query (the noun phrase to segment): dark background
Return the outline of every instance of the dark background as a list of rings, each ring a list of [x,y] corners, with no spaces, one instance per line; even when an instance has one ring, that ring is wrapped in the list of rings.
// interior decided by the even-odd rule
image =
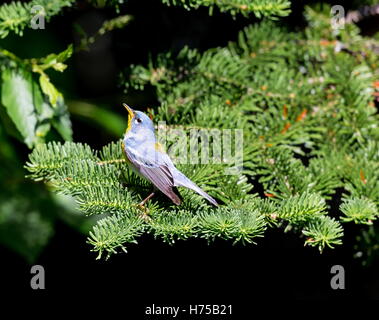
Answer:
[[[276,230],[268,230],[263,239],[258,240],[258,245],[234,246],[227,242],[217,241],[209,245],[203,240],[190,240],[170,246],[148,235],[141,238],[138,245],[129,245],[128,254],[113,255],[109,261],[97,261],[86,242],[86,237],[58,219],[53,238],[35,263],[44,266],[46,274],[46,290],[35,291],[30,288],[30,264],[4,247],[0,247],[0,258],[1,290],[8,293],[25,294],[36,297],[52,296],[65,294],[68,300],[75,296],[107,298],[117,294],[124,302],[125,315],[136,313],[135,319],[142,318],[144,307],[153,304],[174,305],[223,303],[232,304],[236,315],[249,312],[256,298],[272,301],[291,299],[340,299],[379,298],[378,259],[367,267],[362,267],[361,262],[353,258],[353,244],[360,227],[348,226],[345,230],[344,244],[333,250],[326,249],[322,255],[314,248],[303,248],[304,241],[294,234]],[[65,98],[86,100],[123,115],[119,105],[125,100],[141,109],[158,106],[158,102],[152,87],[143,92],[129,92],[125,95],[118,75],[132,64],[146,64],[149,57],[168,50],[177,51],[186,45],[204,50],[217,46],[223,46],[236,39],[238,31],[256,19],[239,17],[233,20],[229,15],[216,12],[211,18],[206,9],[189,12],[181,8],[168,7],[156,1],[128,1],[121,9],[121,14],[131,14],[135,20],[123,29],[115,31],[99,39],[90,51],[75,54],[68,63],[69,67],[64,74],[51,74],[54,83],[63,91]],[[92,9],[82,1],[74,8],[70,9],[63,15],[53,18],[44,31],[27,31],[23,38],[11,37],[7,38],[8,49],[25,58],[43,55],[64,49],[71,42],[77,43],[78,37],[72,26],[77,22],[90,34],[96,31],[106,19],[116,16],[114,9]],[[118,138],[103,131],[87,119],[73,115],[74,140],[85,142],[96,148]],[[280,21],[293,29],[301,29],[305,24],[302,14],[304,5],[311,1],[294,1],[292,14]],[[331,290],[331,267],[338,264],[345,268],[346,290]],[[373,21],[362,24],[362,31],[366,33],[372,32]],[[29,151],[20,143],[19,147],[27,155]],[[345,2],[345,9],[352,4]]]

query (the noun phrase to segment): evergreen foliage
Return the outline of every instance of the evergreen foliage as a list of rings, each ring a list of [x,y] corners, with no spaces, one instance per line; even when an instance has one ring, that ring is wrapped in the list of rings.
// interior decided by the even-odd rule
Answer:
[[[30,26],[31,19],[36,15],[40,14],[45,17],[46,21],[49,21],[51,17],[57,15],[62,9],[62,8],[71,6],[75,1],[73,0],[34,0],[27,3],[24,3],[20,1],[14,1],[8,4],[6,3],[0,6],[0,38],[4,38],[12,31],[21,36],[25,27]],[[36,8],[36,6],[40,6],[37,8],[43,8],[42,12],[37,12],[31,9]]]
[[[334,30],[330,22],[330,6],[307,8],[305,14],[308,25],[303,31],[291,31],[273,20],[290,14],[290,2],[286,0],[161,0],[166,4],[195,9],[205,5],[212,13],[215,9],[233,15],[264,17],[269,18],[243,29],[233,43],[203,52],[186,47],[177,54],[170,52],[153,57],[147,66],[133,66],[124,72],[122,84],[126,91],[154,87],[160,104],[150,112],[155,122],[166,121],[169,139],[176,129],[241,129],[243,133],[243,167],[231,174],[226,174],[232,165],[226,163],[178,164],[179,169],[220,203],[221,207],[213,208],[202,197],[190,190],[180,189],[184,203],[178,208],[162,195],[153,198],[144,209],[136,205],[151,192],[151,185],[128,168],[121,147],[121,141],[115,141],[96,151],[86,144],[72,142],[71,124],[63,95],[50,80],[46,70],[62,72],[73,52],[73,45],[59,53],[53,53],[41,58],[23,59],[0,46],[0,71],[1,119],[7,131],[33,149],[25,166],[29,179],[45,182],[53,192],[74,198],[80,211],[98,220],[88,235],[88,242],[99,259],[125,250],[134,243],[145,233],[170,244],[192,238],[199,238],[211,242],[221,238],[235,244],[249,245],[258,243],[268,229],[278,228],[286,232],[294,232],[303,239],[305,245],[315,247],[320,251],[342,244],[344,223],[371,225],[362,233],[361,244],[376,240],[374,229],[379,213],[379,141],[378,116],[374,101],[379,95],[378,40],[362,37],[354,24],[347,24],[344,29]],[[16,241],[5,240],[32,260],[52,233],[52,225],[42,205],[36,208],[23,198],[7,200],[2,194],[0,207],[6,214],[0,215],[0,231],[5,236],[10,224],[24,235]],[[39,4],[47,21],[65,8],[75,5],[73,0],[33,1],[27,3],[16,1],[0,6],[0,39],[12,33],[21,36],[33,16],[32,7]],[[123,27],[131,21],[131,16],[123,15],[104,22],[98,32],[89,36],[82,33],[82,39],[76,50],[90,50],[90,45],[107,32]],[[124,0],[110,1],[88,1],[97,7],[112,6],[119,10]],[[0,154],[14,162],[17,157],[10,155],[8,143],[0,144]],[[46,142],[48,133],[55,130],[65,142]],[[12,210],[33,212],[29,215],[8,215]],[[332,212],[331,202],[339,204],[338,212]],[[10,221],[7,229],[1,219]],[[25,221],[33,227],[24,230]],[[342,191],[342,199],[338,198],[337,190]],[[41,201],[52,201],[46,195]],[[6,131],[0,128],[1,139]]]
[[[201,6],[208,6],[211,14],[216,6],[220,11],[224,12],[228,12],[233,15],[240,14],[247,16],[251,13],[254,13],[258,18],[265,16],[273,17],[284,16],[288,15],[290,11],[290,2],[286,0],[222,0],[218,1],[212,0],[162,0],[162,2],[171,5],[180,5],[187,9],[195,9]]]
[[[149,193],[150,186],[128,168],[121,150],[121,142],[112,143],[99,151],[78,143],[54,143],[38,146],[34,149],[26,166],[30,178],[47,181],[59,192],[74,196],[81,211],[89,215],[96,214],[105,215],[93,229],[88,240],[100,258],[126,249],[127,243],[135,243],[144,231],[169,243],[197,236],[212,241],[218,238],[246,244],[255,243],[267,228],[286,228],[304,236],[305,245],[317,247],[320,251],[342,244],[343,231],[342,222],[372,224],[378,217],[379,186],[378,167],[378,117],[373,103],[378,59],[373,50],[373,42],[359,35],[355,26],[351,25],[336,34],[321,12],[308,8],[306,15],[310,26],[303,32],[291,32],[269,21],[248,27],[239,34],[238,40],[224,48],[211,49],[203,53],[185,47],[175,58],[171,53],[160,55],[146,67],[134,66],[127,74],[130,80],[125,81],[126,88],[142,89],[146,86],[154,86],[162,106],[152,113],[156,122],[162,120],[168,122],[168,130],[198,128],[243,129],[243,170],[236,175],[225,175],[226,165],[205,164],[193,165],[177,165],[182,171],[224,205],[219,208],[210,208],[201,197],[188,190],[182,190],[184,204],[177,208],[163,197],[154,198],[146,206],[151,219],[142,219],[137,203]],[[344,189],[339,218],[331,217],[328,201],[334,197],[337,188]],[[263,189],[263,198],[258,195],[259,187]]]

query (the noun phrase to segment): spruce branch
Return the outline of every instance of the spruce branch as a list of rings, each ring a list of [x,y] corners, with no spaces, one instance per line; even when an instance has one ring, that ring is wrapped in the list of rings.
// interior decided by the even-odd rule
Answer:
[[[191,237],[196,237],[198,232],[197,227],[198,229],[199,220],[197,215],[195,215],[189,211],[180,209],[182,210],[178,210],[163,212],[159,212],[155,214],[153,218],[149,224],[149,232],[153,233],[155,238],[162,238],[163,241],[173,245],[177,240],[183,240],[187,239]]]
[[[278,211],[278,214],[280,218],[288,221],[293,224],[298,224],[305,221],[309,221],[310,219],[326,214],[326,207],[325,200],[318,194],[306,192],[300,195],[296,195],[282,201],[281,205]]]
[[[339,222],[327,216],[320,216],[320,217],[312,221],[304,228],[302,232],[307,238],[305,244],[313,247],[317,247],[321,253],[325,248],[325,247],[334,248],[334,246],[342,244],[343,229]]]
[[[309,8],[307,12],[309,27],[303,32],[294,33],[267,21],[247,27],[239,34],[238,41],[223,48],[211,49],[203,53],[185,47],[175,58],[171,53],[160,55],[145,67],[135,66],[130,70],[130,81],[125,85],[141,89],[148,84],[156,87],[161,106],[153,116],[172,125],[179,123],[184,127],[195,127],[242,128],[244,133],[244,166],[243,175],[257,182],[263,188],[266,199],[251,197],[253,190],[250,186],[244,194],[238,194],[228,189],[233,196],[229,198],[218,195],[228,207],[238,210],[255,210],[265,217],[266,225],[270,227],[287,226],[286,230],[302,230],[308,238],[305,244],[317,247],[321,250],[342,243],[342,228],[339,221],[327,217],[329,209],[324,201],[331,199],[337,188],[343,188],[354,197],[365,197],[378,204],[377,147],[373,142],[379,140],[378,120],[373,103],[376,74],[374,68],[379,63],[372,40],[361,37],[353,25],[337,34],[331,29],[329,11],[319,11]],[[230,238],[236,228],[238,216],[209,216],[212,227],[206,233],[208,239]]]
[[[347,222],[352,221],[357,224],[366,224],[370,225],[373,224],[373,221],[376,220],[379,215],[377,208],[374,202],[366,198],[346,198],[340,206],[340,210],[344,213],[345,217],[342,217],[342,221]]]
[[[139,216],[124,213],[122,214],[119,213],[102,219],[94,226],[92,231],[89,232],[88,243],[94,247],[90,250],[98,253],[97,259],[101,259],[104,255],[107,260],[110,256],[110,255],[118,253],[119,248],[126,253],[125,243],[137,243],[137,238],[143,233],[145,226],[143,219]]]
[[[114,181],[119,181],[120,172],[115,168],[111,166],[101,166],[97,163],[93,161],[89,160],[80,160],[73,163],[67,164],[63,167],[58,169],[57,172],[58,179],[54,180],[54,184],[61,190],[65,190],[71,193],[75,193],[77,189],[79,190],[87,187],[96,185],[100,185],[105,187],[114,185]]]
[[[161,0],[165,3],[169,5],[181,5],[188,10],[193,8],[197,8],[201,6],[206,6],[210,8],[210,14],[214,9],[214,7],[218,7],[222,12],[228,12],[233,15],[240,14],[247,16],[251,13],[254,13],[257,17],[261,17],[265,16],[272,17],[287,16],[290,11],[290,2],[285,0],[256,0],[252,1],[246,0],[222,0],[218,1],[214,0]]]
[[[116,29],[121,29],[131,22],[133,18],[129,15],[123,15],[112,19],[104,21],[104,22],[97,32],[94,35],[88,36],[77,24],[76,27],[78,30],[83,36],[83,37],[80,41],[79,45],[74,49],[77,51],[90,51],[90,45],[94,44],[101,36]]]
[[[369,160],[365,157],[366,158],[362,158],[358,155],[363,152],[359,152],[353,159],[351,156],[346,157],[346,161],[345,180],[346,178],[345,188],[352,196],[357,197],[364,197],[369,199],[375,202],[375,203],[379,203],[379,164],[377,161]]]
[[[37,5],[42,7],[43,11],[39,13],[49,22],[50,18],[56,15],[65,7],[69,7],[73,4],[74,0],[34,0],[28,3],[24,3],[19,1],[14,1],[8,4],[4,4],[0,6],[0,38],[5,38],[9,33],[11,31],[15,32],[18,35],[22,36],[24,29],[28,26],[30,26],[30,22],[34,14],[32,12],[32,8]]]
[[[31,173],[28,177],[38,181],[45,179],[51,180],[56,176],[57,170],[63,167],[68,162],[72,163],[81,160],[90,160],[97,161],[97,156],[93,152],[89,146],[78,143],[67,142],[63,144],[55,142],[48,142],[50,143],[38,145],[29,156],[29,161],[27,162],[25,168]]]
[[[250,210],[221,208],[215,211],[207,213],[204,212],[199,214],[199,221],[200,237],[207,239],[208,241],[212,241],[217,238],[233,240],[234,244],[241,242],[242,244],[251,243],[255,243],[254,239],[258,237],[263,237],[263,234],[266,228],[266,224],[265,217],[255,210]]]
[[[222,204],[219,209],[210,208],[204,199],[190,190],[180,189],[184,203],[178,209],[161,194],[149,201],[146,209],[152,219],[144,220],[139,218],[142,212],[136,205],[149,192],[151,185],[130,171],[124,158],[120,141],[113,142],[98,152],[85,145],[53,143],[36,148],[31,154],[26,167],[34,180],[45,180],[55,187],[55,191],[66,193],[74,196],[82,212],[88,215],[107,215],[95,227],[89,238],[89,242],[100,257],[116,253],[145,233],[150,233],[156,238],[172,244],[179,239],[202,238],[211,241],[222,239],[244,244],[253,243],[264,234],[265,228],[283,228],[300,232],[306,237],[305,244],[319,249],[332,248],[342,243],[343,229],[340,223],[368,223],[376,221],[379,199],[379,158],[378,147],[379,135],[378,116],[373,105],[376,91],[378,57],[373,48],[373,42],[361,36],[354,26],[348,26],[337,35],[331,30],[329,13],[308,9],[307,14],[309,25],[303,32],[290,32],[272,22],[265,21],[241,30],[237,41],[223,48],[216,48],[201,52],[186,47],[176,56],[171,53],[161,54],[145,66],[134,66],[125,73],[126,90],[132,87],[142,89],[147,85],[155,87],[160,105],[153,113],[154,121],[164,120],[168,125],[168,149],[175,145],[175,129],[241,129],[243,133],[243,167],[234,175],[224,175],[229,165],[223,163],[189,164],[176,164],[181,171]],[[331,210],[325,201],[332,198],[337,188],[342,190],[345,198],[340,208],[343,214],[335,219],[329,216]],[[262,190],[262,197],[252,186]]]
[[[122,146],[122,141],[120,140],[116,142],[112,142],[107,145],[103,147],[99,154],[100,161],[97,163],[100,165],[106,165],[110,164],[114,165],[119,168],[124,166],[126,162],[125,157],[123,153]]]

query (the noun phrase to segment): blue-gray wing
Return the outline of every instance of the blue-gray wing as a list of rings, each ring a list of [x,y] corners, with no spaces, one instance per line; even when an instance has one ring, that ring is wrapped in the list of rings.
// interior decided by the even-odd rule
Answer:
[[[167,155],[163,153],[154,150],[154,151],[145,152],[141,153],[131,152],[126,148],[125,151],[127,156],[129,160],[139,173],[152,183],[157,188],[172,200],[175,204],[179,205],[181,201],[177,194],[173,191],[174,184],[174,180],[171,172],[168,165],[172,164]],[[167,157],[169,161],[167,161]]]

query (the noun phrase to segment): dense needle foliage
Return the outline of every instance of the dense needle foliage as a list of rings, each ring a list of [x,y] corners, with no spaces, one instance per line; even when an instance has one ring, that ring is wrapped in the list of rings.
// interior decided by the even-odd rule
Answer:
[[[125,162],[119,139],[97,151],[85,144],[72,142],[68,116],[62,95],[49,80],[44,70],[49,67],[62,72],[73,48],[41,59],[22,60],[0,47],[2,66],[2,102],[21,139],[33,149],[25,166],[29,179],[46,182],[52,191],[74,197],[80,211],[89,216],[98,215],[100,218],[89,233],[88,242],[99,258],[124,250],[146,232],[168,243],[196,237],[211,241],[220,238],[236,243],[257,244],[268,228],[279,228],[286,232],[294,232],[304,239],[305,244],[322,250],[343,244],[344,224],[373,225],[379,215],[379,122],[375,101],[379,91],[378,52],[379,42],[373,38],[362,37],[354,24],[346,24],[343,29],[335,30],[330,20],[330,8],[306,8],[304,15],[308,24],[303,30],[292,31],[275,20],[289,13],[290,2],[274,0],[244,1],[162,1],[171,5],[181,5],[191,10],[203,5],[234,15],[253,15],[266,18],[241,30],[237,41],[202,52],[185,46],[179,53],[167,52],[151,58],[150,64],[131,66],[122,73],[121,84],[127,92],[154,88],[160,103],[148,109],[155,122],[165,121],[168,138],[175,135],[175,129],[240,129],[243,137],[243,161],[241,170],[226,175],[230,163],[178,164],[179,169],[221,203],[219,208],[212,207],[202,198],[190,190],[180,189],[184,202],[178,208],[163,196],[154,197],[145,207],[152,219],[143,219],[141,209],[136,205],[151,191],[151,185],[133,173]],[[21,33],[25,25],[14,22],[20,7],[28,6],[16,3],[0,7],[0,36],[5,37],[10,31]],[[24,85],[27,92],[38,91],[38,98],[18,97],[13,87],[15,83]],[[125,26],[131,19],[125,16],[108,25],[102,32]],[[66,142],[44,142],[50,129],[55,129]],[[57,7],[46,12],[47,16],[58,13],[58,8],[71,5],[73,1],[56,1]],[[19,108],[20,102],[33,118],[33,126]],[[93,37],[83,39],[80,51],[95,41]],[[338,202],[339,210],[331,211],[332,201]],[[7,11],[12,12],[13,22],[7,22]],[[123,3],[115,1],[111,5],[118,7]]]

